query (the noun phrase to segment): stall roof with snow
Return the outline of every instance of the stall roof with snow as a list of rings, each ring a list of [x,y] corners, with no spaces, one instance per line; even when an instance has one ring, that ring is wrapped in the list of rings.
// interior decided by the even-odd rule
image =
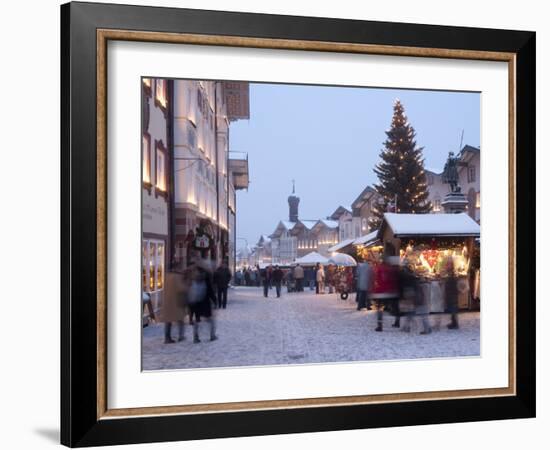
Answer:
[[[355,240],[355,238],[352,238],[344,240],[333,246],[328,249],[329,252],[336,252],[343,249],[344,248],[353,244]]]
[[[454,214],[415,214],[385,213],[381,227],[379,236],[381,236],[385,228],[389,227],[395,237],[424,236],[449,236],[480,237],[480,226],[468,215],[464,213]]]
[[[378,230],[374,231],[355,239],[353,242],[354,245],[367,245],[373,243],[378,240]]]

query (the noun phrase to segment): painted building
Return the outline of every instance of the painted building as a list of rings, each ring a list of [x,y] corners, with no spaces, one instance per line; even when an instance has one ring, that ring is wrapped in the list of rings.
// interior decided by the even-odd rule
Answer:
[[[370,219],[373,215],[373,210],[380,197],[374,188],[370,186],[366,186],[365,188],[352,203],[351,208],[352,208],[353,226],[353,236],[349,236],[355,238],[366,235],[371,231],[372,231],[369,224]]]
[[[233,269],[235,265],[235,217],[236,211],[235,190],[248,187],[248,158],[238,158],[239,173],[232,163],[229,150],[230,121],[248,117],[243,110],[248,101],[248,84],[213,81],[187,80],[173,80],[173,87],[174,221],[174,266],[181,269],[186,267],[192,259],[199,257],[207,259],[216,265],[225,259]],[[231,105],[236,105],[240,108],[238,115],[234,116]],[[243,175],[246,179],[246,186],[242,184]],[[235,101],[235,94],[243,97]],[[233,89],[237,84],[240,89]]]
[[[154,309],[158,309],[161,304],[165,277],[165,271],[169,261],[170,243],[169,227],[170,215],[169,204],[170,200],[169,183],[169,105],[168,101],[171,86],[165,79],[143,78],[142,83],[142,235],[142,290],[150,294]]]

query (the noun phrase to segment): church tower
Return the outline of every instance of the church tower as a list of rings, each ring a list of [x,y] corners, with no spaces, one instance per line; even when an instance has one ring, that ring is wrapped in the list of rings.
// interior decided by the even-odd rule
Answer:
[[[292,180],[293,184],[292,193],[288,198],[289,210],[289,221],[293,222],[297,222],[298,220],[298,210],[300,199],[299,197],[295,195],[295,180]]]

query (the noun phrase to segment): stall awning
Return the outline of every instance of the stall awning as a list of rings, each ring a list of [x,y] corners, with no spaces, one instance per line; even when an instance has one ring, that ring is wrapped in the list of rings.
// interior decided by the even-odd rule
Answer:
[[[447,236],[476,237],[480,237],[480,226],[468,215],[464,213],[454,214],[413,214],[385,213],[382,227],[388,226],[392,230],[394,237],[409,237],[413,236],[440,237]]]
[[[355,239],[353,243],[355,245],[368,245],[373,243],[377,241],[378,239],[378,230],[376,230],[372,232],[360,237]]]
[[[329,252],[337,252],[346,247],[354,243],[355,239],[356,238],[350,238],[352,239],[347,239],[333,246],[328,249]]]

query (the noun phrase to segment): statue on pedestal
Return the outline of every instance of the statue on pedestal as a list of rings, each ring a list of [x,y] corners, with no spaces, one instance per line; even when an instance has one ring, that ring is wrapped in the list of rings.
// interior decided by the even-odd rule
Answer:
[[[454,152],[450,152],[442,174],[442,179],[443,183],[449,183],[450,187],[452,193],[460,192],[461,188],[458,184],[459,177],[458,172],[459,158],[454,156]]]

